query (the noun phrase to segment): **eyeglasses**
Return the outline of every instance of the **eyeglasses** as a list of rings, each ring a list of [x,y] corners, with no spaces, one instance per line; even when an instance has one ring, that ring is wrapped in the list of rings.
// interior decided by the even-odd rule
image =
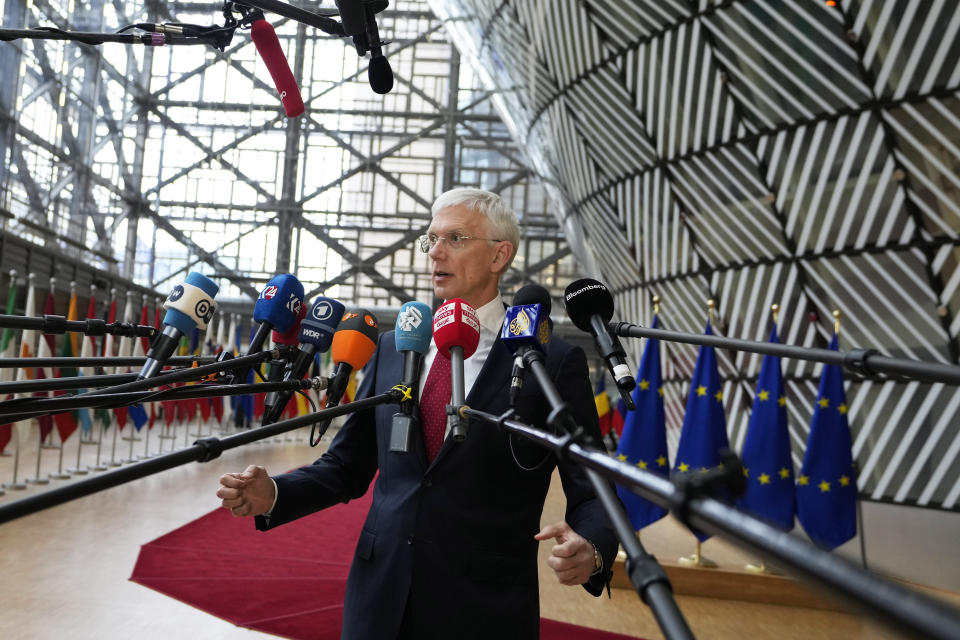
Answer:
[[[459,250],[463,248],[465,241],[473,239],[487,240],[494,242],[500,242],[500,240],[487,238],[473,237],[454,232],[443,236],[432,234],[427,234],[418,237],[418,243],[420,250],[424,253],[428,253],[438,242],[443,241],[447,247],[453,250]]]

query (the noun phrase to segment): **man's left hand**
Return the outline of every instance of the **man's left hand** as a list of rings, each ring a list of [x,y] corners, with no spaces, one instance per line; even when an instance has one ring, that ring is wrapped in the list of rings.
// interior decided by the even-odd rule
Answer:
[[[552,549],[547,563],[555,572],[560,583],[566,585],[579,585],[587,582],[594,570],[595,563],[594,556],[594,547],[588,540],[578,534],[564,521],[561,521],[544,527],[534,538],[538,540],[556,539],[557,543]]]

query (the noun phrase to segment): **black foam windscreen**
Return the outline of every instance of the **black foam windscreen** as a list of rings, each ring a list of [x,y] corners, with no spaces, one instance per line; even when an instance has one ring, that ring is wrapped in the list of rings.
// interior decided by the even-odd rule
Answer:
[[[543,310],[549,316],[552,309],[552,302],[549,292],[543,287],[537,284],[530,283],[521,288],[515,293],[512,304],[514,306],[540,304]]]
[[[368,68],[368,77],[369,83],[373,91],[378,94],[385,94],[390,92],[394,85],[394,75],[390,64],[386,57],[382,56],[372,56]]]
[[[564,296],[567,313],[573,323],[583,331],[591,331],[591,317],[598,314],[605,322],[609,322],[613,315],[614,309],[614,302],[612,296],[604,284],[594,279],[584,278],[571,283],[566,287]]]

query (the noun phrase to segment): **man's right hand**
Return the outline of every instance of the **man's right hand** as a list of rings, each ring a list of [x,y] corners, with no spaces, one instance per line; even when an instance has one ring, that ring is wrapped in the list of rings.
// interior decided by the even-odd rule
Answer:
[[[264,467],[252,465],[246,468],[242,473],[228,473],[221,476],[220,481],[221,486],[217,491],[216,495],[222,499],[222,506],[231,510],[234,516],[252,516],[261,515],[271,510],[275,501],[275,485]]]

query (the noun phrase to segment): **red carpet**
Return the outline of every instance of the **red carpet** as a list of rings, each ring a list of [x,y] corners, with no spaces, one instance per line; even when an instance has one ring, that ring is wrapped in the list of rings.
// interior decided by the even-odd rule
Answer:
[[[237,625],[287,638],[309,640],[336,640],[340,634],[344,588],[359,531],[369,506],[369,496],[345,505],[339,505],[265,533],[256,531],[250,518],[235,518],[225,509],[217,509],[143,546],[130,579]],[[541,639],[546,640],[627,640],[624,636],[544,619],[541,623]]]

